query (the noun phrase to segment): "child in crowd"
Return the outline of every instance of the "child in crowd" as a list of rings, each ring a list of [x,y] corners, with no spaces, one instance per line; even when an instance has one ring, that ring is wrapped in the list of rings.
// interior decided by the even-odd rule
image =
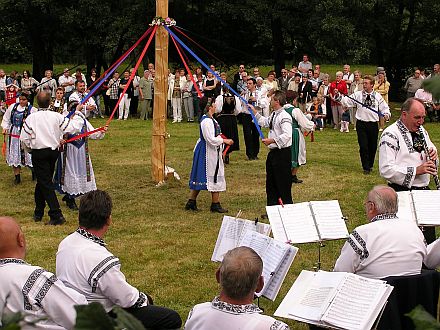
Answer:
[[[322,103],[321,99],[317,97],[313,97],[312,100],[313,103],[307,112],[309,114],[313,117],[311,119],[319,129],[321,132],[323,129],[323,120],[324,116],[321,104]]]
[[[349,109],[347,109],[342,113],[341,120],[341,125],[340,132],[347,132],[348,134],[349,130],[350,116]]]
[[[13,84],[10,84],[6,86],[5,100],[6,106],[7,107],[18,102],[17,99],[17,92],[19,88],[17,85]]]

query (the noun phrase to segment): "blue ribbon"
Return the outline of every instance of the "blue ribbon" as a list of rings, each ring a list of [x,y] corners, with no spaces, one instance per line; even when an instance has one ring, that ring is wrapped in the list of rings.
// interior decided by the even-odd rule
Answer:
[[[223,80],[203,61],[190,49],[186,46],[178,36],[174,33],[165,25],[164,26],[164,27],[174,39],[178,41],[180,45],[181,45],[200,63],[219,80],[231,90],[233,94],[234,94],[247,105],[249,104],[247,100],[246,100],[231,87],[228,83]],[[249,112],[251,116],[261,138],[263,140],[264,136],[258,123],[258,121],[255,116],[252,110],[248,105],[247,107]]]
[[[348,98],[363,106],[365,108],[376,113],[379,117],[384,117],[385,115],[381,112],[378,110],[376,110],[359,101],[354,98],[353,98],[348,95],[344,95]]]

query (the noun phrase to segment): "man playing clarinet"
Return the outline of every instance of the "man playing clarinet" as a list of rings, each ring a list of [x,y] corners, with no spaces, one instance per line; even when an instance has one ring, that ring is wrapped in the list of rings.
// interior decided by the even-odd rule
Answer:
[[[370,76],[365,76],[363,79],[363,91],[358,91],[349,96],[343,96],[340,94],[341,103],[344,107],[349,108],[356,107],[356,129],[358,140],[361,162],[364,174],[370,174],[374,164],[375,156],[377,149],[377,143],[379,130],[378,126],[379,118],[383,116],[387,121],[390,118],[391,114],[388,106],[380,94],[373,91],[374,79]]]
[[[427,132],[422,126],[426,115],[423,101],[415,98],[409,98],[402,105],[400,118],[394,123],[385,129],[380,139],[379,146],[379,169],[380,175],[388,181],[388,185],[397,191],[420,190],[425,190],[429,189],[430,175],[437,177],[437,152],[436,148],[431,141]],[[434,227],[425,227],[424,233],[427,243],[432,243],[435,239],[435,232]]]

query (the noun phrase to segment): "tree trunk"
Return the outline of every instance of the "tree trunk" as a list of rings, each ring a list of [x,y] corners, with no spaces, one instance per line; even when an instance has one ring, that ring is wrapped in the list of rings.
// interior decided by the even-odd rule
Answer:
[[[277,76],[281,76],[281,70],[285,65],[284,43],[281,18],[278,16],[276,17],[272,16],[271,21],[272,39],[273,55],[275,70]]]

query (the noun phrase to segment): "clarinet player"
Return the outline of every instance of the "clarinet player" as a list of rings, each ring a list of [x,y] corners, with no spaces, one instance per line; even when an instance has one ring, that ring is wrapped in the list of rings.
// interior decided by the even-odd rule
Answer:
[[[437,167],[437,161],[438,157],[436,148],[430,139],[429,135],[422,125],[423,125],[426,114],[424,105],[422,100],[415,98],[409,98],[402,105],[400,118],[394,123],[384,130],[381,136],[379,144],[379,169],[380,175],[388,181],[388,185],[397,191],[420,190],[428,190],[431,175],[438,184]],[[424,232],[425,238],[428,244],[435,240],[435,227],[425,227]]]

